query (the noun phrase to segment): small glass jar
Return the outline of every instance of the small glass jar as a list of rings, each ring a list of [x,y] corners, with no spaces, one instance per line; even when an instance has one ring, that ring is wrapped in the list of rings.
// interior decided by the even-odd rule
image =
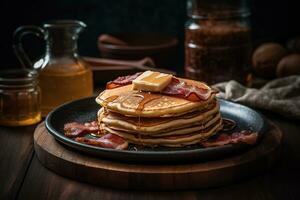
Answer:
[[[251,31],[249,19],[250,12],[247,4],[247,0],[187,0],[187,6],[189,19],[186,24],[185,31],[185,73],[188,78],[190,78],[206,82],[209,84],[232,80],[236,80],[245,85],[249,85],[251,81],[250,66],[249,67],[252,47],[251,42]]]
[[[22,126],[34,124],[40,121],[41,117],[40,102],[41,102],[40,91],[37,78],[38,76],[37,72],[33,70],[27,70],[23,69],[21,70],[14,70],[0,71],[0,125],[11,126]]]

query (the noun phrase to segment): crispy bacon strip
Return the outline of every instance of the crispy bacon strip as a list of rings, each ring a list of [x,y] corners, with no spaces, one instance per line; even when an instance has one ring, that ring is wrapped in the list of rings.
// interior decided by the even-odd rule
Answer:
[[[164,89],[161,93],[168,95],[186,99],[192,101],[196,101],[207,100],[211,95],[214,91],[211,90],[211,89],[204,87],[200,87],[192,85],[187,84],[187,83],[176,78],[172,78],[172,80],[170,84],[165,88]]]
[[[258,135],[258,133],[249,131],[248,130],[244,130],[240,132],[236,132],[230,135],[224,133],[220,135],[214,140],[210,140],[200,143],[205,147],[209,147],[222,146],[227,144],[246,143],[250,145],[254,145],[256,143]]]
[[[137,78],[138,76],[142,74],[142,72],[138,72],[138,73],[132,75],[124,76],[119,77],[116,79],[107,83],[106,85],[106,89],[112,89],[123,86],[131,84],[133,80]]]
[[[78,142],[79,142],[95,146],[97,146],[105,148],[117,149],[121,150],[129,148],[128,147],[128,142],[125,141],[122,137],[112,134],[109,133],[99,138],[91,139],[82,137],[78,137],[74,139]]]
[[[181,98],[196,102],[197,101],[207,100],[211,95],[212,94],[217,92],[213,90],[204,86],[202,87],[187,84],[187,83],[176,78],[172,78],[172,80],[170,84],[160,93],[164,94]],[[135,74],[126,76],[119,77],[113,81],[108,82],[106,86],[106,89],[111,89],[131,84],[133,80],[137,78],[137,77],[143,73],[140,72]]]
[[[64,125],[64,130],[65,136],[70,137],[75,137],[82,136],[89,133],[96,133],[99,131],[99,127],[98,126],[97,121],[93,121],[91,122],[82,124],[77,122],[68,123]]]
[[[128,145],[128,144],[124,139],[119,136],[112,134],[108,134],[101,136],[103,137],[93,139],[82,137],[83,136],[89,133],[98,133],[100,130],[97,121],[91,121],[93,122],[88,122],[83,124],[76,122],[68,123],[64,125],[64,131],[66,136],[68,137],[75,138],[75,141],[91,145],[98,146],[106,148],[119,149],[127,149]]]

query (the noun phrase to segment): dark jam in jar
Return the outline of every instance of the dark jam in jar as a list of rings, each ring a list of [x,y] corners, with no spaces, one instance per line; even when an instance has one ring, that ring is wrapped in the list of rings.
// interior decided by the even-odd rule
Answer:
[[[201,10],[201,4],[199,5],[199,1],[196,0],[192,1],[188,1],[188,3],[197,4],[197,6],[193,5],[190,9],[193,9],[189,12],[190,20],[186,23],[185,36],[185,73],[188,78],[190,78],[206,82],[210,84],[231,80],[236,80],[243,84],[248,85],[250,84],[249,64],[251,53],[251,30],[248,21],[248,14],[243,10],[235,10],[236,6],[226,7],[225,11],[221,9],[224,8],[224,2],[218,6],[210,7],[207,9]],[[203,4],[207,7],[207,4]]]

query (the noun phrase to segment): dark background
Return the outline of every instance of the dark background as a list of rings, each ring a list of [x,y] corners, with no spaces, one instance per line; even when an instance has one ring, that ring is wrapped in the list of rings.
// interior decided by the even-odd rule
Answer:
[[[12,36],[13,32],[18,26],[31,24],[34,25],[40,25],[45,21],[55,19],[76,19],[84,21],[88,26],[84,33],[80,36],[79,45],[80,54],[90,56],[99,56],[96,43],[97,38],[99,34],[106,32],[155,31],[167,33],[175,35],[179,38],[181,46],[181,56],[183,56],[184,24],[186,20],[186,0],[50,0],[29,0],[25,1],[5,0],[1,0],[0,5],[1,26],[0,41],[1,63],[0,69],[20,66],[12,50]],[[253,31],[253,39],[256,44],[262,41],[278,41],[285,44],[286,40],[295,36],[300,35],[300,28],[299,21],[300,17],[299,6],[296,5],[297,1],[284,0],[280,1],[262,0],[252,0],[250,5],[252,14],[251,19]],[[30,39],[25,46],[31,53],[34,58],[43,52],[43,45],[41,41]],[[177,70],[183,69],[183,65],[182,61],[177,64]]]

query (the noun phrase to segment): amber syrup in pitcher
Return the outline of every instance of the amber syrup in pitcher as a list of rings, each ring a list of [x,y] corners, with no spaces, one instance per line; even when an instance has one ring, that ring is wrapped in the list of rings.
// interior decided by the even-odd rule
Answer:
[[[58,106],[69,101],[93,95],[93,87],[92,72],[90,68],[80,57],[77,50],[77,41],[79,33],[87,26],[83,22],[72,20],[59,20],[57,21],[51,21],[44,24],[42,28],[35,26],[24,26],[17,29],[14,34],[14,50],[21,63],[24,67],[37,69],[39,72],[39,83],[41,90],[42,103],[41,104],[42,116],[46,116],[49,112]],[[45,56],[34,64],[31,63],[24,51],[21,43],[22,37],[28,33],[32,33],[38,36],[43,37],[46,42],[46,52]]]
[[[81,62],[79,64],[77,61],[76,65],[70,64],[58,63],[50,67],[46,70],[42,70],[39,75],[39,79],[40,85],[42,92],[42,112],[43,116],[47,115],[52,109],[58,106],[63,103],[73,100],[85,97],[91,96],[93,93],[93,88],[92,73],[90,69],[86,65]]]

